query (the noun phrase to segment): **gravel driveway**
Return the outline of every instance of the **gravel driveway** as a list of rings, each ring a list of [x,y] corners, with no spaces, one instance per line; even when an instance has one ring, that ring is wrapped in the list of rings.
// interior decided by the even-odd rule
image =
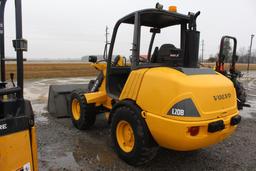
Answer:
[[[249,102],[253,107],[247,108],[240,113],[243,119],[236,132],[231,137],[220,143],[211,147],[190,152],[179,152],[168,150],[161,148],[156,157],[151,163],[145,166],[137,168],[128,165],[119,159],[113,150],[108,126],[104,120],[102,115],[99,114],[95,125],[90,131],[79,131],[73,127],[70,118],[56,119],[47,113],[46,109],[48,90],[49,84],[64,84],[68,82],[77,83],[87,83],[89,79],[80,78],[54,79],[27,81],[25,87],[25,96],[32,101],[36,116],[39,160],[39,166],[40,170],[70,170],[74,171],[79,170],[171,170],[256,170],[256,136],[255,132],[256,128],[256,72],[253,78],[244,81],[248,92],[248,98]]]

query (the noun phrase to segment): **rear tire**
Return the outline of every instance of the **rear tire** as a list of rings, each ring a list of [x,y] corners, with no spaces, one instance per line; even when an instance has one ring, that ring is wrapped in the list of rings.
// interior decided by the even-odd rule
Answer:
[[[239,99],[238,103],[238,107],[239,111],[241,109],[243,109],[243,107],[246,101],[246,96],[247,96],[245,88],[244,89],[243,84],[238,81],[236,81],[235,87],[238,100]]]
[[[76,90],[71,93],[70,109],[70,114],[72,121],[73,124],[77,129],[82,130],[86,130],[90,128],[95,122],[96,118],[96,112],[97,112],[94,105],[92,104],[87,104],[84,94],[85,93],[81,90]]]
[[[144,120],[141,116],[140,110],[135,110],[129,107],[125,106],[121,106],[115,110],[112,117],[111,128],[111,134],[115,150],[119,157],[126,162],[131,165],[136,166],[143,165],[147,163],[153,159],[157,153],[158,149],[158,146],[153,139],[150,133]],[[133,131],[125,131],[131,129]],[[123,131],[119,130],[123,128]]]

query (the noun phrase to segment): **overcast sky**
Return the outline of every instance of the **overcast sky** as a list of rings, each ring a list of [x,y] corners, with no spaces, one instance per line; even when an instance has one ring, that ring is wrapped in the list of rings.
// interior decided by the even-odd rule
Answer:
[[[177,5],[178,12],[186,14],[190,12],[202,11],[197,21],[198,29],[201,33],[201,39],[204,39],[205,45],[205,55],[206,57],[217,52],[219,47],[219,42],[222,35],[229,35],[237,37],[238,41],[238,49],[244,47],[248,50],[251,33],[256,34],[256,0],[216,0],[212,1],[200,0],[174,0],[170,1],[164,0],[155,1],[149,0],[92,0],[94,1],[85,0],[23,0],[23,37],[27,39],[29,43],[29,51],[24,55],[29,59],[40,59],[45,58],[52,59],[69,58],[73,59],[78,58],[84,55],[102,54],[104,43],[104,36],[105,26],[108,25],[111,33],[116,21],[127,14],[140,9],[154,7],[156,2],[161,2],[166,10],[169,5]],[[6,7],[5,20],[6,30],[6,56],[14,56],[11,40],[15,38],[14,31],[14,5],[13,0],[8,0]],[[130,39],[130,35],[124,35],[124,38]],[[256,49],[256,40],[254,40],[254,49]]]

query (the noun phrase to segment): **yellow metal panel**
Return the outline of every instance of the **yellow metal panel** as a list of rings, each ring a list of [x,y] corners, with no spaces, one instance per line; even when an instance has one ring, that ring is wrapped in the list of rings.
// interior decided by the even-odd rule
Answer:
[[[236,97],[236,93],[233,84],[229,79],[224,76],[220,74],[210,75],[186,75],[175,69],[164,67],[150,68],[145,74],[138,93],[137,100],[137,104],[145,111],[166,117],[171,117],[172,119],[192,121],[197,120],[206,120],[230,115],[238,112],[237,107]],[[182,100],[187,98],[191,98],[193,101],[201,116],[202,117],[180,117],[167,115],[168,112],[173,105]],[[214,100],[214,96],[221,95],[223,94],[230,94],[230,98],[228,98],[221,100]]]
[[[34,125],[31,129],[31,137],[32,151],[33,163],[33,167],[34,171],[38,171],[38,153],[37,148],[38,150],[37,146],[37,142],[36,131],[36,129]]]
[[[121,95],[119,99],[121,100],[125,99],[129,99],[136,100],[137,98],[138,93],[140,89],[140,87],[143,77],[145,73],[148,69],[147,68],[145,69],[141,69],[132,71],[129,76],[123,89]]]
[[[117,65],[118,66],[124,66],[125,65],[124,58],[123,56],[119,55],[119,59]]]
[[[105,102],[107,100],[107,96],[105,92],[101,91],[97,91],[99,92],[87,93],[85,95],[87,103],[100,103],[100,104]]]
[[[101,71],[105,71],[107,66],[107,64],[105,63],[92,63],[91,66],[95,68],[97,70]]]
[[[237,115],[237,113],[227,117],[221,118],[224,122],[225,126],[224,130],[213,133],[208,133],[208,124],[211,122],[218,121],[219,119],[210,120],[206,121],[188,122],[184,121],[179,121],[165,118],[161,116],[146,112],[146,122],[151,133],[154,138],[160,146],[170,149],[181,151],[188,151],[206,147],[210,145],[215,144],[221,141],[230,135],[234,132],[237,126],[230,126],[230,120],[233,116]],[[191,136],[188,131],[188,129],[193,126],[200,126],[199,134],[196,136]]]
[[[97,70],[101,72],[103,72],[104,78],[102,83],[99,89],[99,91],[106,93],[106,72],[107,64],[105,63],[94,63],[90,65],[95,68]]]
[[[96,69],[101,72],[103,72],[104,78],[102,83],[100,87],[99,86],[99,91],[94,93],[85,93],[84,96],[86,97],[87,103],[95,103],[97,107],[98,106],[102,105],[109,109],[113,108],[112,107],[112,103],[111,102],[112,100],[113,99],[107,96],[106,87],[106,72],[107,64],[105,63],[96,63],[91,65]]]
[[[18,170],[22,168],[26,165],[30,165],[30,169],[33,170],[33,164],[32,153],[31,148],[29,131],[27,130],[0,137],[0,170],[3,171],[14,171]]]

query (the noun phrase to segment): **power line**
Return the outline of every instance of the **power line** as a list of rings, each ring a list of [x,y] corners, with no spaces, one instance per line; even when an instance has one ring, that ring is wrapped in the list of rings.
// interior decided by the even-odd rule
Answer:
[[[202,44],[201,51],[201,63],[203,63],[204,57],[204,40],[202,40],[201,46]]]

